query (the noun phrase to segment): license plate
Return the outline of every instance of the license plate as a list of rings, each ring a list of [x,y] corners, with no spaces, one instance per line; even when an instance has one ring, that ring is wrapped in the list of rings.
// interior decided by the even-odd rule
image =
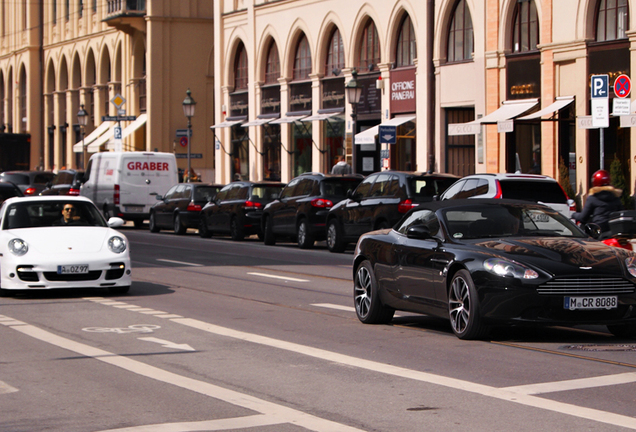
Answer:
[[[60,274],[85,274],[89,272],[88,265],[59,265],[57,269],[57,273]]]
[[[564,308],[570,310],[584,310],[607,309],[613,309],[617,308],[618,302],[617,296],[606,296],[598,297],[564,297]]]
[[[143,206],[125,206],[125,210],[126,212],[135,213],[142,213],[144,208]]]

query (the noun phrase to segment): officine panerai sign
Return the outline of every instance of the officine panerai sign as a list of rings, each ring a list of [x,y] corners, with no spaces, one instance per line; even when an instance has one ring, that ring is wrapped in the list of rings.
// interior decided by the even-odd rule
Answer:
[[[390,109],[393,114],[398,113],[412,113],[416,111],[416,103],[415,68],[409,68],[407,69],[402,69],[392,70],[390,73]]]

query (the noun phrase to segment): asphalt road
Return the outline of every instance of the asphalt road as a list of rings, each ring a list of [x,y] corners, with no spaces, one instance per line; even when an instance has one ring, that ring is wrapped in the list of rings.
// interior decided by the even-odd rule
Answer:
[[[615,339],[602,327],[579,328],[499,329],[490,341],[459,341],[452,333],[447,322],[409,314],[399,314],[390,325],[370,326],[359,323],[352,308],[352,253],[332,254],[321,243],[313,250],[301,250],[289,243],[268,248],[254,238],[238,243],[225,238],[200,239],[193,231],[184,236],[123,228],[131,243],[134,283],[128,296],[113,296],[102,290],[36,292],[0,299],[0,431],[26,431],[272,431],[539,431],[611,431],[636,429],[636,341]]]

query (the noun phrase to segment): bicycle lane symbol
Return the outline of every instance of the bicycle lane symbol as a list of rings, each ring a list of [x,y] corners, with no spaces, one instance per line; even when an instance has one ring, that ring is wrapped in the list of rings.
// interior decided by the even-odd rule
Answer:
[[[157,325],[139,324],[131,325],[127,327],[114,328],[100,327],[91,327],[83,328],[82,330],[87,332],[106,333],[126,334],[131,333],[153,333],[157,329],[162,328]]]

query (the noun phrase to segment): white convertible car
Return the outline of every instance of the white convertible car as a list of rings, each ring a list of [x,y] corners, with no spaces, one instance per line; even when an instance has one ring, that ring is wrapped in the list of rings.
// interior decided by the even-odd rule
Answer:
[[[64,196],[35,196],[7,199],[0,208],[0,294],[6,294],[12,290],[73,288],[106,288],[116,294],[127,293],[131,284],[131,267],[127,240],[124,235],[113,229],[124,224],[122,219],[113,217],[106,222],[94,204],[88,198]]]

